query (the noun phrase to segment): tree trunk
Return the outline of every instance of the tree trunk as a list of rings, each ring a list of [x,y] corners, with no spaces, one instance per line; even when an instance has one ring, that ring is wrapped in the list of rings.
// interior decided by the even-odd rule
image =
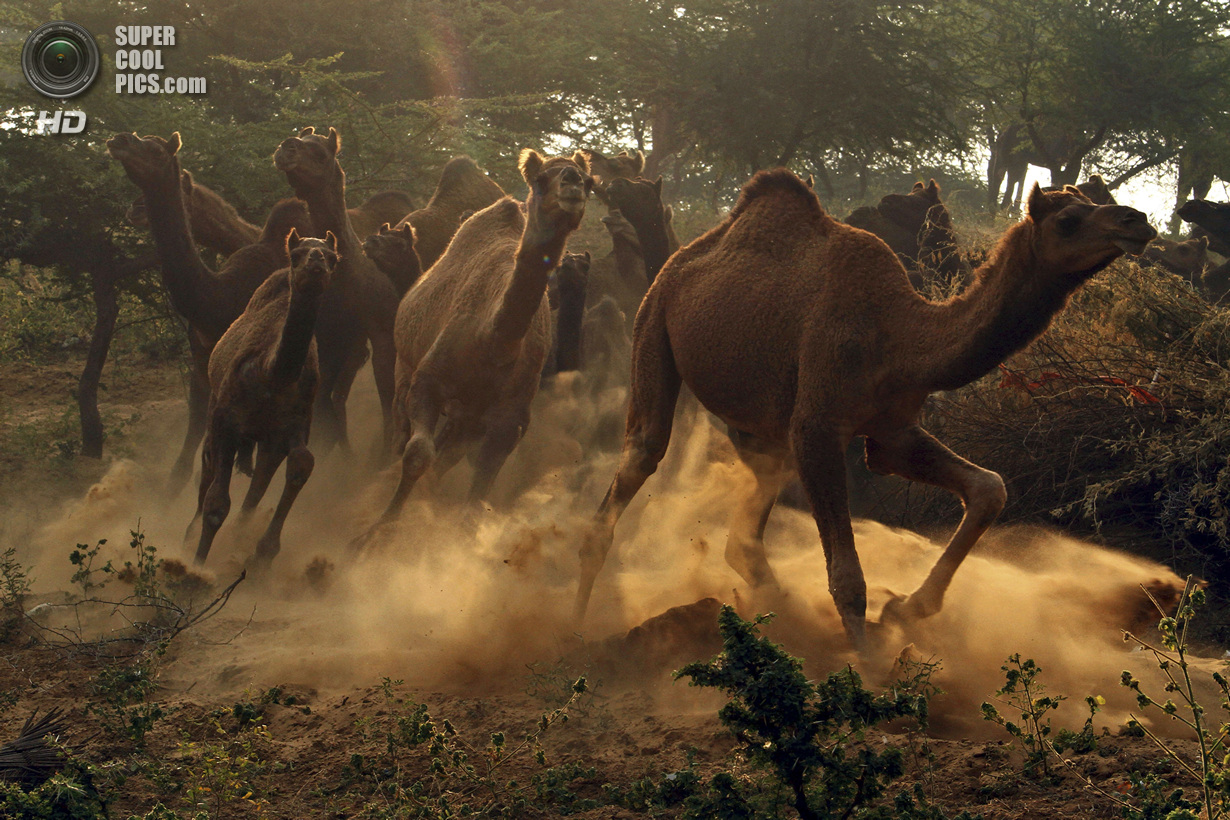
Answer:
[[[96,318],[84,368],[79,381],[77,395],[81,423],[82,439],[81,455],[97,459],[102,458],[104,431],[97,401],[101,374],[108,355],[118,316],[118,280],[121,274],[115,265],[90,270]]]

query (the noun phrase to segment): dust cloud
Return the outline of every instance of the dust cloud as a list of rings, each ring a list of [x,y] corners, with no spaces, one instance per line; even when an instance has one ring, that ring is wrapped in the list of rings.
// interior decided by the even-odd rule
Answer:
[[[282,683],[340,692],[390,676],[416,686],[463,689],[471,694],[523,688],[526,665],[566,659],[615,671],[629,661],[609,656],[634,645],[610,639],[670,609],[710,598],[734,604],[749,617],[760,605],[722,558],[731,499],[751,477],[737,461],[723,432],[696,406],[681,410],[668,456],[623,517],[582,631],[571,622],[579,535],[614,473],[626,391],[616,386],[594,394],[580,378],[562,377],[539,394],[533,423],[496,484],[493,507],[476,511],[460,503],[470,478],[465,461],[438,482],[423,481],[398,522],[385,528],[361,559],[347,553],[348,542],[377,519],[397,480],[397,463],[375,474],[365,467],[379,419],[369,376],[351,398],[355,452],[318,455],[316,470],[293,509],[270,578],[242,583],[222,616],[181,639],[162,679],[169,688],[221,694]],[[1147,635],[1154,617],[1141,583],[1164,594],[1182,583],[1164,566],[1041,529],[1003,528],[990,532],[958,572],[942,612],[902,633],[886,629],[878,633],[886,660],[902,652],[942,664],[935,681],[946,692],[933,703],[936,730],[970,737],[1000,732],[980,719],[977,706],[1003,684],[1001,665],[1012,652],[1036,659],[1049,692],[1069,696],[1055,723],[1080,726],[1085,695],[1105,695],[1104,725],[1121,725],[1135,704],[1117,680],[1129,668],[1159,692],[1153,660],[1122,641],[1123,628]],[[168,424],[138,440],[143,459],[118,461],[85,495],[41,516],[47,522],[22,545],[39,593],[68,589],[71,547],[108,539],[100,558],[124,562],[130,531],[139,527],[162,557],[190,561],[194,547],[183,540],[197,503],[195,482],[174,499],[165,498],[165,480],[183,428]],[[858,660],[846,643],[827,588],[819,536],[809,514],[778,505],[765,536],[770,559],[787,593],[768,631],[819,675]],[[867,579],[872,621],[892,593],[907,593],[920,583],[942,547],[918,534],[858,520],[854,532]],[[237,577],[282,490],[280,475],[251,521],[240,524],[238,512],[247,479],[237,475],[232,484],[232,512],[209,557],[206,573],[219,588]],[[711,601],[653,622],[666,631],[670,662],[711,655],[716,631]],[[669,666],[659,666],[633,685],[670,687]]]

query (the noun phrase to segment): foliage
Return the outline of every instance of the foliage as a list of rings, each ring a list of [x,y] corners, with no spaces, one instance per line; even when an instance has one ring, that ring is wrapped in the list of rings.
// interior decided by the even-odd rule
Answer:
[[[1037,678],[1041,670],[1031,658],[1022,661],[1019,654],[1012,654],[1001,668],[1005,673],[1006,684],[995,693],[1008,699],[1002,703],[1020,714],[1020,723],[1004,717],[992,703],[984,702],[981,707],[984,719],[994,722],[1002,726],[1022,744],[1026,754],[1024,770],[1027,775],[1037,773],[1040,767],[1043,776],[1049,778],[1051,773],[1048,763],[1050,747],[1047,739],[1052,730],[1047,712],[1058,709],[1065,696],[1048,696],[1043,685]]]
[[[31,583],[26,567],[16,558],[16,548],[8,547],[0,555],[0,642],[8,641],[19,628],[24,612],[24,600],[30,589]]]
[[[99,772],[94,766],[67,753],[63,768],[41,784],[27,791],[17,783],[0,780],[0,816],[17,820],[104,820],[109,816],[103,796],[94,784]]]
[[[270,803],[266,796],[273,788],[273,777],[280,766],[270,764],[266,759],[271,738],[269,730],[262,726],[241,727],[238,732],[230,733],[215,719],[210,719],[208,729],[215,737],[209,741],[182,740],[177,749],[183,765],[184,799],[199,812],[214,820],[218,820],[232,814],[231,807],[241,807],[261,818],[269,816]]]
[[[343,788],[357,787],[369,797],[363,816],[441,818],[462,814],[489,817],[519,817],[534,798],[517,780],[504,780],[499,771],[516,759],[529,755],[546,770],[548,761],[541,739],[554,724],[567,722],[570,707],[588,689],[584,676],[573,683],[568,700],[550,712],[542,714],[534,730],[526,733],[520,742],[510,744],[504,732],[491,732],[487,745],[482,749],[463,738],[449,719],[434,720],[426,705],[406,701],[396,693],[402,681],[383,678],[381,688],[387,712],[384,716],[364,716],[355,723],[361,741],[378,744],[374,754],[353,753],[343,772]],[[536,795],[558,802],[563,795],[561,776],[547,772],[544,779],[534,783]],[[424,763],[425,773],[416,776],[415,760]]]
[[[851,743],[864,738],[867,731],[887,721],[906,717],[925,725],[928,699],[918,691],[918,679],[908,687],[897,687],[878,695],[862,688],[860,676],[850,667],[831,674],[824,681],[812,682],[803,675],[801,662],[756,632],[769,616],[760,616],[752,622],[743,621],[731,606],[724,606],[718,618],[724,649],[714,660],[689,664],[678,671],[676,677],[688,677],[692,685],[719,688],[731,697],[718,716],[740,742],[742,754],[754,768],[762,769],[789,790],[791,803],[801,818],[874,818],[898,816],[885,806],[876,804],[887,794],[889,784],[904,773],[903,752],[892,746],[878,753],[868,746]],[[710,794],[734,813],[753,811],[732,779],[712,784]],[[908,794],[899,802],[913,803]],[[916,806],[908,811],[932,811]]]
[[[1172,746],[1133,716],[1133,720],[1171,761],[1194,782],[1202,819],[1213,820],[1230,815],[1230,685],[1222,672],[1213,672],[1212,679],[1220,692],[1221,720],[1209,714],[1207,708],[1198,700],[1189,657],[1188,633],[1197,610],[1205,604],[1205,593],[1190,576],[1173,617],[1159,607],[1162,617],[1157,626],[1161,636],[1160,647],[1127,632],[1124,637],[1151,654],[1166,678],[1165,700],[1159,700],[1144,690],[1140,680],[1130,671],[1123,671],[1121,683],[1136,693],[1138,705],[1143,711],[1154,710],[1184,725],[1194,733],[1198,743],[1198,759],[1192,764]],[[1165,815],[1166,820],[1195,820],[1197,816],[1191,803],[1180,806],[1181,793],[1168,797],[1163,805],[1174,809]]]

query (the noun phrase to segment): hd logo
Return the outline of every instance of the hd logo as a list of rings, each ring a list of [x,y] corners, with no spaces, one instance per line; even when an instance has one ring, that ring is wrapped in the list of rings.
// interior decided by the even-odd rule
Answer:
[[[76,134],[84,131],[87,121],[86,114],[82,111],[58,111],[52,112],[40,111],[37,123],[37,133],[42,134]]]

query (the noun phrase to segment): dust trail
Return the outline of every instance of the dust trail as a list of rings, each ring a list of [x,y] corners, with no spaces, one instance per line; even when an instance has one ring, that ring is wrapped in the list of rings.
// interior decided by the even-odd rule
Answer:
[[[347,542],[378,517],[397,480],[397,464],[373,476],[365,465],[379,421],[369,375],[365,374],[351,399],[355,452],[324,454],[287,523],[283,549],[265,586],[245,582],[215,632],[185,641],[163,681],[202,695],[287,683],[337,690],[370,684],[385,674],[424,687],[461,686],[469,692],[521,688],[526,664],[571,656],[670,608],[709,597],[733,603],[749,616],[759,604],[723,560],[727,512],[738,489],[750,479],[721,431],[697,408],[683,412],[666,459],[619,522],[615,548],[598,580],[586,625],[579,635],[569,616],[576,582],[578,535],[614,475],[618,452],[598,447],[619,425],[626,393],[618,387],[592,396],[582,379],[563,379],[539,395],[531,428],[496,483],[494,509],[475,511],[449,499],[463,498],[469,471],[464,463],[436,485],[418,488],[399,522],[385,531],[372,553],[358,562],[346,553]],[[1127,651],[1119,630],[1140,628],[1145,602],[1139,583],[1173,588],[1180,580],[1160,565],[1044,530],[1016,528],[993,531],[957,575],[942,612],[904,634],[884,633],[886,658],[912,643],[914,656],[942,661],[938,683],[948,692],[936,704],[941,731],[998,736],[998,729],[980,721],[977,708],[1004,680],[998,666],[1014,651],[1041,664],[1049,691],[1071,697],[1055,722],[1080,725],[1080,701],[1087,693],[1107,696],[1106,724],[1120,724],[1133,704],[1117,681],[1125,667],[1149,681],[1150,660]],[[40,590],[63,589],[71,570],[65,557],[73,545],[108,538],[105,557],[124,559],[128,532],[139,524],[165,557],[191,558],[182,537],[195,508],[195,487],[173,500],[161,498],[162,482],[178,440],[141,441],[149,460],[117,462],[86,496],[69,504],[32,539]],[[829,595],[816,525],[805,513],[779,506],[766,533],[769,557],[786,590],[785,610],[771,633],[819,674],[852,661]],[[856,521],[856,540],[869,585],[869,613],[874,620],[891,593],[909,593],[922,580],[941,547],[914,533]],[[278,477],[254,519],[241,527],[235,521],[247,479],[235,477],[232,512],[208,561],[209,572],[221,583],[236,576],[270,514],[283,480]],[[223,646],[206,642],[242,629],[253,606],[256,615],[240,636]]]

